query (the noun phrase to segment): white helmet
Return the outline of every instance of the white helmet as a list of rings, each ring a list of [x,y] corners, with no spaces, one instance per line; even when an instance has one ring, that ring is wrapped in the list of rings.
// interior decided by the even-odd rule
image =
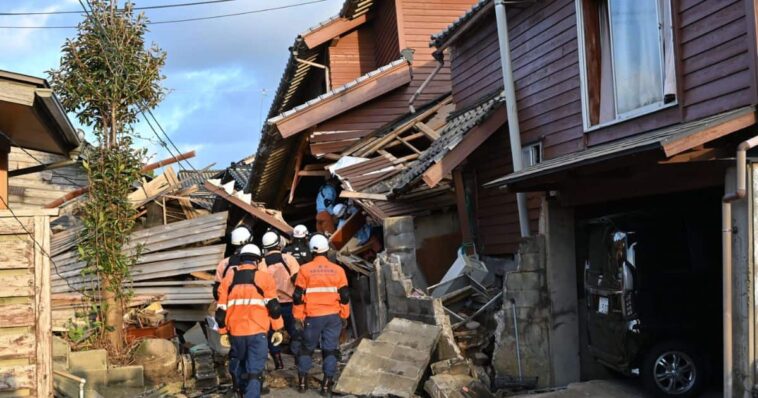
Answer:
[[[251,232],[247,227],[243,226],[238,226],[232,231],[231,236],[231,244],[237,246],[241,246],[247,243],[251,240]]]
[[[347,208],[344,204],[340,203],[339,203],[334,206],[332,211],[334,215],[341,218],[345,213],[347,209]]]
[[[268,231],[263,235],[262,240],[262,245],[264,249],[270,249],[276,247],[280,245],[281,241],[280,237],[278,233],[274,231]]]
[[[308,235],[308,231],[307,227],[301,224],[300,224],[296,226],[295,225],[293,232],[293,237],[296,238],[304,238]]]
[[[260,249],[257,245],[253,244],[245,244],[241,249],[239,254],[240,258],[243,262],[246,260],[251,260],[256,261],[262,257],[262,254]]]
[[[320,234],[316,234],[310,238],[309,245],[310,250],[314,253],[320,254],[325,253],[329,250],[329,244],[328,240],[324,235]]]

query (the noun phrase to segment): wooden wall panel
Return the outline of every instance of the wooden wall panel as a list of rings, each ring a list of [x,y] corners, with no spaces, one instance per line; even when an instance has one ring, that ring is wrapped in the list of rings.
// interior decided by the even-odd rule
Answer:
[[[392,6],[396,7],[398,37],[399,45],[414,49],[412,68],[414,77],[411,83],[364,105],[336,117],[318,126],[318,131],[375,130],[407,113],[409,99],[427,77],[435,68],[437,64],[432,55],[433,50],[428,46],[431,35],[440,31],[466,12],[477,1],[473,0],[397,0]],[[436,75],[415,103],[417,108],[451,91],[449,64]],[[378,14],[386,11],[381,9],[391,2],[380,2]],[[381,37],[382,33],[377,32],[377,37]],[[400,58],[398,53],[395,58]]]
[[[46,204],[75,189],[88,185],[86,173],[81,166],[74,165],[51,170],[9,178],[9,200],[11,208],[16,209],[41,208]],[[65,160],[63,156],[30,150],[22,150],[16,147],[11,147],[9,158],[9,170],[21,169],[40,165],[40,163],[52,163]]]
[[[510,149],[506,128],[496,132],[470,156],[467,162],[462,168],[468,187],[476,186],[476,190],[473,199],[474,220],[473,224],[478,252],[487,255],[503,255],[516,253],[521,238],[515,194],[496,189],[485,189],[481,187],[482,183],[495,179],[512,171]],[[538,223],[542,194],[529,194],[528,204],[530,220],[530,228],[533,233],[538,232]]]
[[[328,47],[329,54],[330,72],[332,87],[337,87],[349,82],[377,68],[375,60],[375,42],[374,29],[370,26],[366,26],[355,30],[339,38],[335,45]]]
[[[380,3],[373,19],[373,24],[376,37],[376,58],[375,56],[377,66],[385,65],[399,58],[400,56],[400,49],[398,37],[395,0],[386,0]]]

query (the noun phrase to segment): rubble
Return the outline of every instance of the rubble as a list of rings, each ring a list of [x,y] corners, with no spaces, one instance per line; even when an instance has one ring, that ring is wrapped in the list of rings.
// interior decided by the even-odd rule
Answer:
[[[167,380],[174,378],[177,373],[178,365],[178,354],[177,349],[173,342],[163,339],[143,339],[140,343],[134,354],[134,359],[135,363],[144,367],[144,371],[145,379],[153,384],[158,384]]]
[[[334,392],[364,396],[382,396],[413,397],[416,390],[428,366],[441,331],[439,327],[405,319],[395,318],[389,322],[380,336],[375,340],[363,339],[340,376]]]

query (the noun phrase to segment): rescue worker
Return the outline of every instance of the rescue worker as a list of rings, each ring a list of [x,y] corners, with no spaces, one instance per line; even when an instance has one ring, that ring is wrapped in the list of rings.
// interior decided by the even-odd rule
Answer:
[[[304,264],[312,260],[312,256],[308,246],[307,237],[309,232],[306,226],[301,224],[294,227],[293,234],[293,241],[283,249],[283,253],[289,253],[297,260],[299,264]]]
[[[324,376],[320,390],[321,394],[331,396],[339,355],[339,338],[341,331],[347,324],[347,320],[350,314],[349,303],[349,291],[345,271],[338,265],[328,261],[329,242],[324,235],[316,234],[308,242],[314,257],[312,261],[302,266],[295,283],[295,291],[293,297],[295,318],[297,327],[303,330],[303,341],[298,358],[298,385],[300,393],[307,391],[307,374],[312,365],[312,354],[319,344],[322,351]]]
[[[273,345],[280,345],[284,337],[281,332],[283,325],[280,306],[276,294],[276,285],[272,276],[266,272],[258,271],[258,263],[261,259],[260,249],[252,244],[247,244],[240,251],[240,265],[234,270],[226,274],[219,289],[219,298],[215,317],[222,334],[222,345],[231,347],[229,355],[229,369],[235,389],[240,397],[249,398],[260,398],[266,359],[268,358],[268,333],[271,328],[275,330],[271,338]]]
[[[252,234],[250,230],[247,226],[242,225],[237,227],[231,232],[230,241],[231,245],[235,248],[232,255],[221,260],[216,267],[215,280],[213,287],[213,297],[217,302],[219,297],[218,292],[219,285],[230,268],[234,268],[238,267],[240,263],[239,252],[242,246],[246,244],[252,240]]]
[[[260,268],[271,274],[276,284],[278,299],[280,306],[285,329],[290,336],[290,351],[296,356],[300,345],[300,337],[295,328],[294,319],[292,313],[292,297],[295,289],[294,283],[300,268],[299,264],[295,258],[291,255],[281,251],[283,238],[275,231],[269,231],[264,234],[262,238],[262,244],[266,253],[262,261],[263,266]],[[269,350],[274,360],[276,370],[284,368],[280,347],[269,344]]]
[[[334,179],[330,179],[323,184],[319,189],[316,199],[316,231],[322,233],[333,233],[335,227],[332,216],[333,214],[333,208],[337,201],[338,194],[337,190],[338,182]]]

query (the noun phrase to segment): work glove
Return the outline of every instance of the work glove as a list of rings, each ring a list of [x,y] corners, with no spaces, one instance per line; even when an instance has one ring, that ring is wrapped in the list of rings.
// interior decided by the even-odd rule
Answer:
[[[341,318],[341,323],[342,329],[346,329],[348,325],[348,319],[346,318]]]
[[[277,330],[272,334],[271,338],[271,342],[274,347],[278,346],[283,342],[284,338],[283,334],[282,332]]]
[[[230,339],[228,334],[223,334],[225,335],[221,335],[220,339],[220,343],[222,347],[228,348],[231,346],[230,341]]]
[[[297,332],[302,333],[304,329],[304,321],[299,319],[295,319],[295,328]]]

